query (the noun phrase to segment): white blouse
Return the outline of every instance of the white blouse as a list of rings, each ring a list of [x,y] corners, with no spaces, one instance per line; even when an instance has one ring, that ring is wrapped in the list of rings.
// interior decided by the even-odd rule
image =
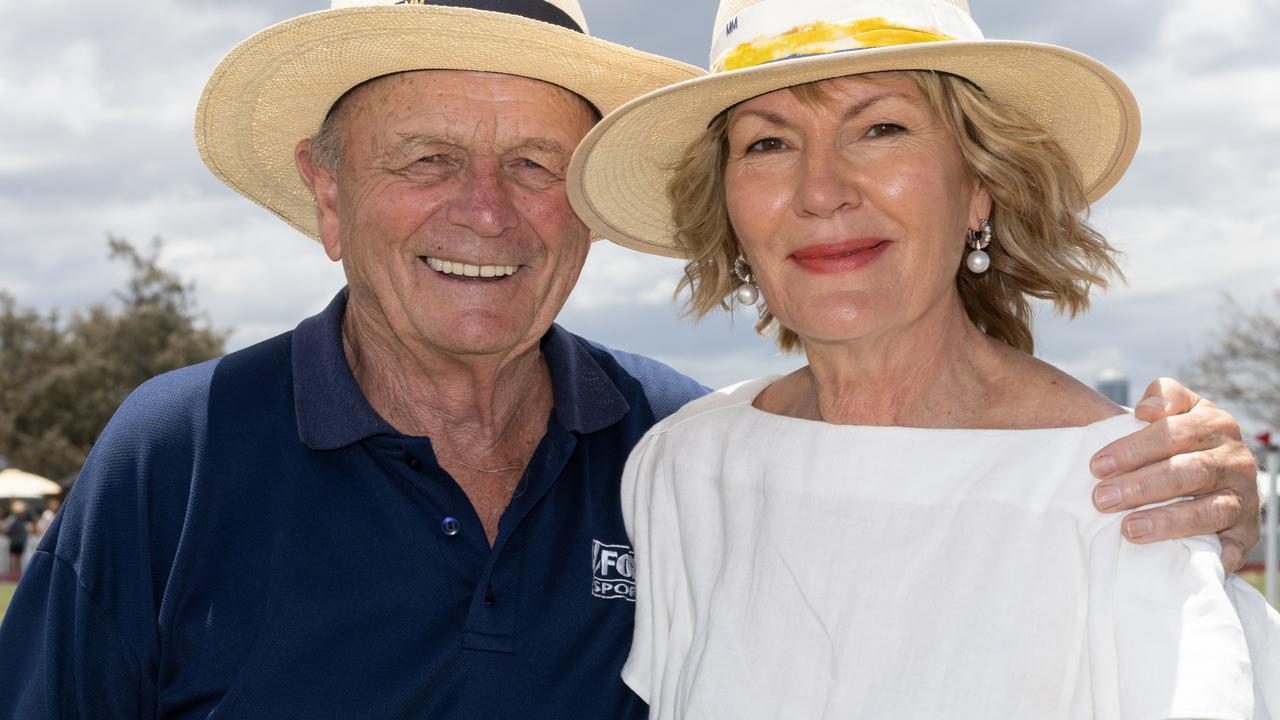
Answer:
[[[1232,575],[1225,584],[1215,536],[1137,546],[1120,538],[1121,514],[1104,515],[1093,508],[1088,460],[1103,445],[1141,426],[1130,414],[1079,428],[1020,430],[967,430],[840,426],[760,412],[750,403],[772,378],[743,383],[692,403],[654,427],[632,453],[623,480],[624,514],[637,559],[636,635],[622,677],[651,707],[651,718],[894,718],[1087,718],[1127,720],[1153,718],[1280,718],[1280,618],[1254,589]]]

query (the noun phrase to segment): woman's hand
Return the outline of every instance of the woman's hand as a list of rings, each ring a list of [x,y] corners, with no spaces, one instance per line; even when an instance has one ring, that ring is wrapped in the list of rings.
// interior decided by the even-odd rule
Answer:
[[[1245,555],[1259,539],[1258,523],[1259,501],[1256,482],[1256,462],[1243,441],[1240,427],[1232,416],[1172,379],[1162,378],[1151,383],[1135,409],[1138,418],[1150,423],[1146,428],[1103,447],[1091,460],[1092,473],[1101,480],[1094,489],[1094,505],[1103,512],[1115,512],[1187,496],[1188,500],[1131,514],[1123,523],[1123,534],[1130,540],[1141,543],[1217,532],[1221,541],[1223,567],[1230,573],[1242,567]]]

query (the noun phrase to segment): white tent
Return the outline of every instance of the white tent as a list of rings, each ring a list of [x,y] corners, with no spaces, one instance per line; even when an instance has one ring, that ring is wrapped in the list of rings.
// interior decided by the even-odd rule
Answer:
[[[36,498],[60,494],[63,490],[56,482],[40,476],[13,468],[0,470],[0,498]]]

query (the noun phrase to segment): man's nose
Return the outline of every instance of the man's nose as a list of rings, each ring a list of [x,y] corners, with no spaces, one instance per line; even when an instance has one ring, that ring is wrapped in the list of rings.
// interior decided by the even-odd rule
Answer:
[[[500,165],[496,160],[478,159],[472,161],[466,169],[460,196],[450,203],[446,216],[449,223],[466,228],[482,237],[496,237],[519,225],[519,213],[511,197],[514,188],[504,180]]]

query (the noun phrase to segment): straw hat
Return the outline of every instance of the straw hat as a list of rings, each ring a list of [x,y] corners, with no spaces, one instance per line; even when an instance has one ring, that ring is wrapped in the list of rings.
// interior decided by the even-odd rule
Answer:
[[[203,92],[196,113],[195,140],[205,164],[220,180],[314,239],[318,237],[314,198],[295,167],[295,144],[317,132],[330,108],[346,91],[367,80],[396,72],[427,69],[473,70],[507,74],[545,81],[579,94],[604,114],[646,91],[703,74],[698,68],[590,37],[578,0],[332,0],[332,8],[290,19],[259,32],[232,50],[214,71]]]
[[[1100,62],[1068,49],[1038,43],[984,39],[964,0],[720,0],[711,55],[711,74],[658,90],[627,104],[606,118],[581,142],[569,169],[569,197],[580,217],[597,233],[629,248],[678,258],[666,186],[684,149],[724,110],[742,101],[790,86],[847,75],[894,70],[934,70],[966,77],[998,102],[1018,108],[1048,129],[1076,162],[1090,203],[1105,194],[1125,172],[1137,147],[1140,125],[1136,102],[1126,85]]]

